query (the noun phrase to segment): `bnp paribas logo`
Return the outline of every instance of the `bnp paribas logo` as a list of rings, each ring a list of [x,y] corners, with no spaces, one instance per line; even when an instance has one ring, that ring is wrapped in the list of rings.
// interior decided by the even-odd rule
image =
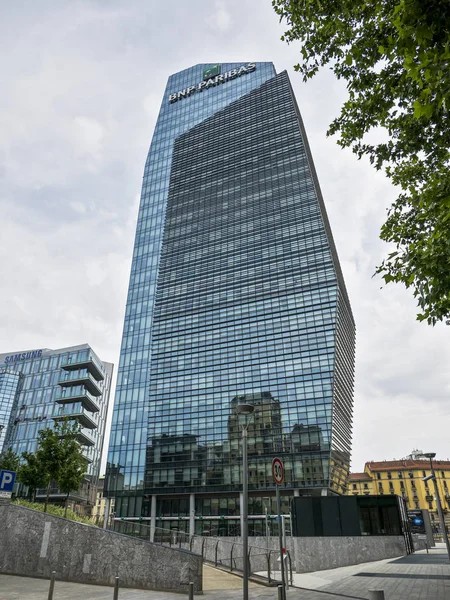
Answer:
[[[210,65],[203,70],[203,80],[195,85],[192,85],[175,93],[169,94],[169,102],[172,104],[185,98],[189,98],[192,94],[201,92],[208,89],[228,82],[240,77],[254,72],[257,68],[256,63],[250,63],[246,64],[221,74],[221,64]]]
[[[206,81],[220,74],[221,70],[221,65],[219,64],[215,64],[208,67],[203,70],[203,81]]]

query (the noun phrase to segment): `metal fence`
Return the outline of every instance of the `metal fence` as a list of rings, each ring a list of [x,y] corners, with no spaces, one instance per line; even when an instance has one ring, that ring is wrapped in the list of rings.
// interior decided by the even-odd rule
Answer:
[[[154,543],[188,550],[201,555],[203,561],[232,572],[243,572],[243,546],[241,542],[222,538],[191,535],[185,532],[156,527],[154,531]],[[249,573],[267,579],[269,583],[281,582],[281,563],[279,550],[275,550],[268,547],[256,546],[249,543],[248,555]],[[137,521],[128,521],[120,519],[114,519],[111,524],[111,528],[118,532],[150,541],[151,537],[151,528],[148,524]],[[289,581],[292,585],[293,579],[292,562],[290,554],[287,550],[283,560]]]

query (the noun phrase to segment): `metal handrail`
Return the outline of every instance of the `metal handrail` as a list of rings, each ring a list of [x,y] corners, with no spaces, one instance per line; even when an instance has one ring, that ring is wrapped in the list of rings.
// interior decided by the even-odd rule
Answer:
[[[271,577],[271,565],[270,560],[271,556],[271,552],[269,549],[269,552],[267,556],[267,564],[268,580],[269,584],[270,584],[272,580]]]
[[[232,573],[233,569],[233,554],[235,543],[233,543],[232,546],[230,556],[230,570]]]
[[[188,533],[180,531],[173,531],[163,528],[155,527],[155,538],[153,542],[161,545],[178,546],[180,549],[184,543],[190,551],[194,551],[194,544],[196,539],[201,541],[201,554],[203,562],[210,562],[216,567],[220,564],[224,565],[229,560],[229,567],[230,572],[244,570],[237,566],[236,560],[244,557],[235,555],[236,549],[243,546],[240,542],[233,540],[226,540],[219,537],[192,535]],[[249,565],[249,569],[250,575],[256,571],[264,571],[264,568],[256,569],[252,570],[252,559],[254,560],[258,557],[265,556],[267,567],[267,579],[269,583],[277,581],[271,574],[277,570],[271,568],[273,553],[277,554],[277,550],[253,545],[249,547],[247,558]],[[139,537],[150,540],[151,527],[145,523],[134,521],[127,521],[116,517],[113,522],[118,522],[126,528],[130,525],[134,530],[125,534]],[[289,578],[290,584],[293,585],[293,580],[292,561],[290,553],[287,549],[286,552],[288,562]],[[219,560],[219,551],[221,544],[223,546],[229,545],[230,551],[225,553],[225,558]],[[210,559],[207,555],[208,549],[208,541],[214,544],[214,549]],[[280,562],[280,569],[284,567],[282,559]],[[142,529],[144,529],[144,535],[142,535]]]
[[[217,568],[217,558],[219,541],[217,541],[215,547],[215,565]]]
[[[292,563],[290,553],[290,552],[286,550],[287,558],[288,556],[289,565],[289,569],[290,579],[289,581],[290,585],[293,585],[293,580]]]

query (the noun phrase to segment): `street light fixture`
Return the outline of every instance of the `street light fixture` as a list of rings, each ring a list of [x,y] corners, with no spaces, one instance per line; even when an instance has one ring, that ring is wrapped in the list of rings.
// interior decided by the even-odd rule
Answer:
[[[422,456],[429,459],[431,471],[431,475],[423,478],[423,481],[427,481],[430,479],[432,479],[434,485],[436,500],[437,510],[441,529],[444,541],[446,545],[449,561],[450,559],[450,545],[446,529],[445,522],[443,514],[442,507],[436,475],[434,470],[432,461],[435,457],[437,453],[423,453]]]
[[[242,505],[241,509],[242,513],[242,530],[241,532],[243,548],[243,600],[248,600],[249,565],[248,564],[248,460],[247,456],[248,444],[248,433],[249,417],[254,413],[254,406],[249,404],[238,404],[235,408],[235,412],[238,418],[243,415],[246,419],[242,425],[242,478],[243,488]]]

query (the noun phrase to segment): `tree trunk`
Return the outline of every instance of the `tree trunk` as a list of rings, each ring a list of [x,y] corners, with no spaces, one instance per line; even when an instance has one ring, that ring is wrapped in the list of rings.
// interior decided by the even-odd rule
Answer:
[[[69,493],[67,493],[65,501],[65,504],[64,517],[67,518],[67,514],[68,502]]]
[[[44,511],[46,514],[47,510],[48,503],[50,492],[50,487],[51,483],[50,481],[47,487],[47,492],[45,501],[44,506]]]

